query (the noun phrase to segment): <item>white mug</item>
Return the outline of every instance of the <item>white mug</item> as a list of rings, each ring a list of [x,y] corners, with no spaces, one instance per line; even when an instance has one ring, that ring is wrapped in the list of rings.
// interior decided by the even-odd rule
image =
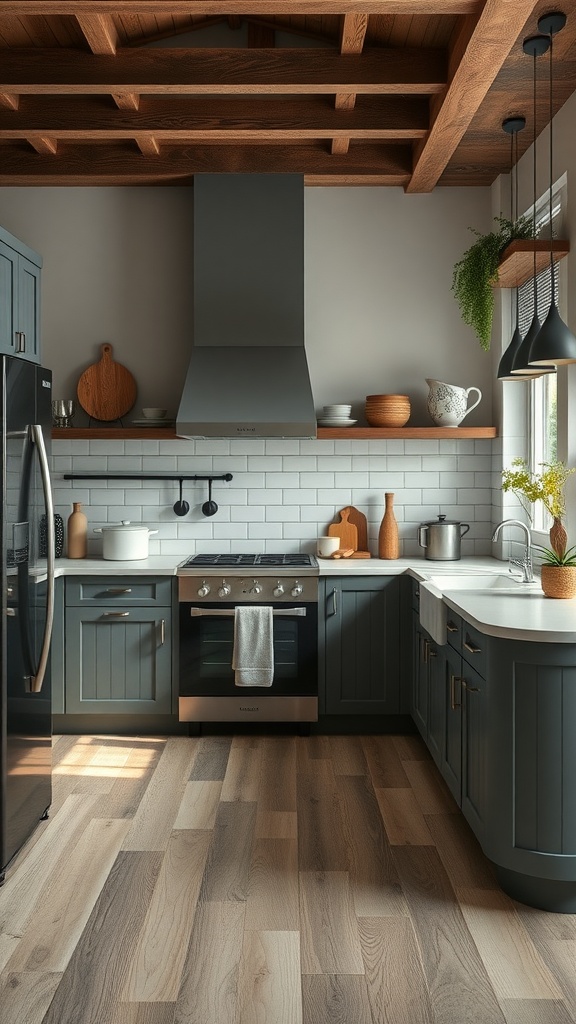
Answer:
[[[321,557],[329,557],[340,549],[340,538],[329,536],[322,536],[317,538],[317,554]]]

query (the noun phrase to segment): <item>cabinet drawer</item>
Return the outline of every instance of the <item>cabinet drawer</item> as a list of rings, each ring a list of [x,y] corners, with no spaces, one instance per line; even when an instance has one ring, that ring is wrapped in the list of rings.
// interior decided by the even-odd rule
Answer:
[[[66,582],[66,602],[68,606],[131,606],[140,607],[171,606],[173,578],[152,578],[106,577],[68,578]]]
[[[462,641],[461,652],[464,661],[478,672],[481,677],[486,677],[486,667],[487,659],[486,655],[487,639],[481,632],[463,620],[461,623],[462,635]]]

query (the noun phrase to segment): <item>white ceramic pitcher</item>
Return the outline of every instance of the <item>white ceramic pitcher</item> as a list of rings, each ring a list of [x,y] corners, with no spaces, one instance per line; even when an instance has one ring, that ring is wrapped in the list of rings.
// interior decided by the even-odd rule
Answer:
[[[429,389],[427,404],[430,415],[435,424],[439,426],[458,426],[462,421],[481,401],[482,395],[481,391],[476,387],[463,388],[432,379],[426,379]],[[468,406],[470,392],[476,392],[478,396],[477,400]]]

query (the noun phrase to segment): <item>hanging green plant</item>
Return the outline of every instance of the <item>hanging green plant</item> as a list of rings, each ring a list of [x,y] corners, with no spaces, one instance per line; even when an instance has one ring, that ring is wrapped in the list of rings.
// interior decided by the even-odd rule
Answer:
[[[459,304],[462,320],[475,331],[483,350],[489,351],[494,307],[493,284],[497,281],[499,263],[502,253],[513,239],[527,239],[533,237],[533,222],[524,216],[514,222],[502,217],[495,217],[499,229],[483,235],[474,228],[469,228],[478,238],[454,266],[453,272],[452,289]]]

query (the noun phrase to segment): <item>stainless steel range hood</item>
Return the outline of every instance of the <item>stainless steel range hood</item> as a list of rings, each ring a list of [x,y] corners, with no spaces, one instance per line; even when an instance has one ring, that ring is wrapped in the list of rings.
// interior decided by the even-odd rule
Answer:
[[[180,436],[203,438],[222,437],[316,437],[316,419],[304,343],[304,176],[292,174],[199,174],[194,180],[194,343],[175,428]]]

